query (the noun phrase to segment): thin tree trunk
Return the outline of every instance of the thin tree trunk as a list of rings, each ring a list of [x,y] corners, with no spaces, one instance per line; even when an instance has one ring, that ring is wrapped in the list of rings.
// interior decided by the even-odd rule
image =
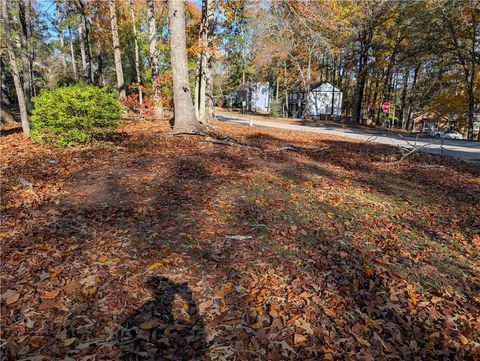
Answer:
[[[87,65],[85,49],[84,33],[83,28],[83,24],[80,24],[78,28],[80,45],[81,60],[82,64],[83,74],[84,78],[88,78],[87,71]]]
[[[183,0],[168,0],[170,42],[174,100],[174,125],[173,134],[197,134],[202,133],[202,127],[196,116],[191,94],[188,76],[185,26],[185,4]]]
[[[24,91],[17,64],[16,53],[15,55],[10,29],[10,22],[7,4],[7,0],[1,0],[5,36],[12,75],[14,82],[18,101],[20,110],[20,114],[23,132],[26,137],[30,137],[30,128]]]
[[[209,44],[208,38],[209,32],[209,7],[210,9],[209,0],[202,0],[202,12],[199,35],[200,51],[197,63],[195,93],[195,108],[198,119],[202,122],[205,120],[206,112],[206,84],[207,60],[209,56],[208,48]]]
[[[25,101],[27,109],[27,112],[30,112],[32,108],[31,98],[32,96],[32,81],[31,76],[33,72],[32,72],[30,68],[32,64],[30,57],[30,52],[29,45],[31,45],[29,40],[30,36],[29,27],[30,15],[29,11],[30,7],[30,0],[25,1],[27,2],[20,1],[18,2],[19,20],[21,27],[21,29],[19,38],[20,42],[20,52],[19,56],[22,62],[20,63],[22,64],[21,71],[23,75],[23,81],[22,85],[24,90]]]
[[[140,62],[139,57],[140,57],[139,53],[139,49],[137,36],[136,23],[135,13],[133,4],[133,0],[130,0],[130,6],[132,21],[132,26],[134,38],[135,62],[135,68],[138,87],[139,99],[139,103],[143,105],[143,94],[141,86]]]
[[[83,23],[84,36],[83,40],[86,47],[86,50],[84,47],[84,51],[83,55],[85,55],[85,49],[86,51],[87,58],[86,63],[87,72],[86,76],[89,82],[93,84],[94,82],[93,64],[91,43],[90,34],[87,17],[86,16],[84,0],[78,0],[80,10]]]
[[[151,62],[152,82],[153,93],[153,97],[155,105],[154,110],[154,117],[158,119],[163,119],[163,107],[161,101],[161,96],[157,78],[159,74],[159,63],[157,51],[156,47],[157,39],[157,30],[155,18],[155,0],[147,0],[148,29],[149,37],[149,50]]]
[[[213,64],[214,60],[212,55],[209,50],[206,54],[205,81],[206,85],[205,113],[205,120],[208,121],[215,118],[214,90],[213,75]],[[213,45],[212,43],[214,34],[215,26],[214,22],[215,2],[212,0],[207,0],[207,43],[208,49],[211,49]]]
[[[212,74],[213,68],[213,60],[210,53],[207,59],[207,63],[205,75],[206,81],[206,99],[205,116],[205,120],[208,121],[215,118],[215,108],[213,90],[214,92],[213,83],[213,78]]]
[[[406,101],[408,86],[408,80],[410,73],[410,69],[407,69],[404,74],[402,91],[401,102],[401,109],[399,115],[399,119],[401,120],[402,124],[402,129],[404,129],[406,125],[405,113]]]
[[[71,29],[69,27],[69,40],[70,50],[71,62],[74,76],[75,80],[79,81],[78,80],[78,77],[76,60],[73,42]]]
[[[98,80],[97,82],[99,86],[105,86],[106,84],[105,76],[104,71],[105,65],[104,67],[105,61],[105,59],[102,51],[102,47],[99,39],[97,37],[96,44],[98,49],[98,54],[97,58],[98,64]]]
[[[278,75],[277,73],[276,80],[276,88],[275,95],[275,99],[278,103],[279,98],[279,94],[280,80]]]
[[[118,89],[120,99],[124,99],[126,95],[124,78],[122,64],[120,46],[120,42],[119,38],[117,21],[116,8],[116,0],[109,0],[110,19],[111,25],[111,30],[112,38],[114,53],[114,58],[116,74],[117,82],[117,91]]]
[[[285,95],[284,93],[285,99],[284,103],[285,105],[285,114],[287,118],[289,115],[289,108],[288,93],[288,89],[287,72],[287,68],[288,67],[284,66],[284,77]]]
[[[58,28],[58,32],[60,43],[62,65],[65,72],[67,71],[67,67],[65,51],[65,47],[64,36],[62,27],[61,22],[61,14],[60,7],[58,2],[55,3],[56,9],[56,15],[57,19],[56,20]]]
[[[335,115],[334,114],[335,98],[335,92],[336,70],[336,61],[334,57],[333,61],[333,65],[332,82],[332,95],[331,112],[331,116]]]
[[[368,71],[367,65],[368,61],[368,55],[370,48],[373,36],[373,29],[363,30],[359,33],[360,46],[359,63],[357,75],[356,94],[355,100],[354,115],[354,120],[358,122],[362,122],[362,106],[364,97],[365,85],[367,79]]]
[[[406,129],[410,131],[414,130],[413,129],[412,119],[413,105],[416,93],[416,87],[418,75],[418,73],[420,69],[420,65],[419,65],[415,68],[414,73],[411,94],[409,97],[409,102],[407,118],[406,125]]]
[[[34,72],[33,70],[35,54],[35,50],[33,41],[32,10],[32,0],[25,0],[25,7],[26,5],[25,12],[26,20],[27,38],[28,68],[29,75],[28,80],[29,100],[36,95],[35,80]],[[32,106],[31,102],[29,106]]]

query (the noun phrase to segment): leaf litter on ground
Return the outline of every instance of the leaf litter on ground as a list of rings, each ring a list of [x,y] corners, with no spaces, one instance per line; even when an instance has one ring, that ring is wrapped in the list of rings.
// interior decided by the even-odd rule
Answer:
[[[197,138],[168,137],[164,125],[156,122],[131,122],[123,125],[124,137],[119,144],[98,147],[55,149],[33,144],[16,133],[2,138],[2,188],[1,359],[117,359],[128,356],[140,359],[269,359],[382,360],[477,359],[480,351],[480,174],[479,167],[444,157],[415,154],[394,167],[389,164],[400,156],[395,148],[320,135],[216,124],[219,130],[242,143],[263,149],[287,147],[324,148],[322,152],[264,152],[203,142]],[[19,179],[28,179],[28,186],[19,183]],[[48,162],[55,158],[55,168]]]

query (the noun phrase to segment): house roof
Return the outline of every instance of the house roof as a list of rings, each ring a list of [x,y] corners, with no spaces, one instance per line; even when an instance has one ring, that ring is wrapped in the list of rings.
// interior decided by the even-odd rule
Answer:
[[[315,90],[316,89],[325,84],[329,84],[333,86],[337,91],[341,91],[342,90],[335,86],[330,82],[325,80],[320,81],[309,84],[309,91]],[[290,90],[288,91],[291,92],[303,92],[302,86],[298,83],[301,83],[300,79],[297,83],[298,85]]]

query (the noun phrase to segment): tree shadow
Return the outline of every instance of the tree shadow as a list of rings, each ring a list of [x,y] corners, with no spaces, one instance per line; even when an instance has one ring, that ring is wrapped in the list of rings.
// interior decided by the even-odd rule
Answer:
[[[138,360],[186,360],[208,358],[266,359],[273,360],[329,356],[336,359],[347,359],[354,354],[360,359],[440,359],[460,355],[458,359],[472,359],[475,351],[460,344],[452,344],[457,331],[473,339],[473,332],[461,323],[449,326],[449,311],[439,313],[435,304],[415,308],[415,294],[409,296],[404,272],[395,276],[388,265],[377,268],[375,261],[383,261],[364,244],[351,242],[356,230],[380,239],[370,232],[371,223],[362,215],[349,219],[342,204],[331,204],[329,198],[310,201],[308,184],[344,186],[350,182],[357,187],[377,188],[388,173],[377,170],[367,162],[378,157],[353,152],[350,144],[332,143],[329,152],[312,154],[274,153],[249,153],[233,148],[197,144],[183,138],[172,150],[165,141],[162,156],[145,152],[143,157],[108,156],[109,162],[94,169],[87,161],[76,173],[69,172],[64,182],[72,185],[71,192],[90,189],[82,199],[59,194],[50,201],[35,206],[37,216],[30,223],[31,228],[17,234],[17,245],[24,240],[32,242],[32,248],[22,250],[33,259],[38,257],[34,243],[65,252],[65,258],[52,260],[52,267],[63,264],[62,278],[83,277],[82,266],[98,278],[96,292],[89,300],[85,294],[81,303],[92,305],[83,314],[74,316],[83,323],[72,325],[68,334],[83,340],[107,340],[106,324],[114,327],[118,310],[127,313],[116,333],[114,347],[122,354],[109,359]],[[60,358],[66,354],[80,360],[80,353],[100,355],[103,351],[94,347],[78,350],[76,344],[63,346],[49,335],[48,347],[40,352]],[[351,169],[367,175],[368,170],[375,171],[375,182],[369,184],[361,177],[354,179],[346,172],[336,174],[335,169]],[[130,296],[146,286],[153,295],[147,300]],[[263,144],[270,139],[272,145],[283,145],[286,141],[265,135],[257,138]],[[429,196],[420,183],[407,180],[423,199]],[[60,217],[53,221],[41,217],[52,209],[60,209]],[[409,258],[396,251],[397,257],[389,261],[393,265],[406,263]],[[399,189],[378,189],[388,202]],[[29,210],[19,206],[8,211],[12,219]],[[409,218],[403,221],[413,230],[425,227]],[[84,329],[83,316],[96,322],[90,331]],[[32,277],[40,277],[45,265],[37,264]],[[443,339],[436,331],[450,326]],[[347,156],[342,147],[350,148],[348,161],[340,161]],[[211,305],[197,306],[193,291],[198,300]],[[296,334],[307,336],[308,340],[294,339]],[[16,257],[13,246],[7,257]],[[250,236],[244,239],[231,239],[232,236]],[[163,265],[150,268],[160,259]],[[432,203],[441,206],[444,202],[440,200]],[[148,273],[162,276],[147,278]],[[7,324],[18,322],[9,318]]]
[[[145,284],[152,292],[152,299],[129,315],[118,329],[116,337],[116,346],[123,351],[123,356],[118,359],[125,360],[182,360],[201,359],[209,349],[205,338],[204,323],[198,312],[198,306],[194,296],[187,283],[176,283],[168,278],[161,276],[157,276],[148,279]]]

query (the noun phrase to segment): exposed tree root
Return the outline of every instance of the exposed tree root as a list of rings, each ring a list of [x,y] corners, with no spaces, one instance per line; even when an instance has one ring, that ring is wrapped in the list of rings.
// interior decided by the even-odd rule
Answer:
[[[307,153],[308,152],[316,153],[317,152],[324,151],[330,147],[308,148],[298,147],[289,145],[275,148],[263,149],[262,148],[238,142],[230,138],[226,137],[218,137],[208,136],[204,141],[216,144],[224,145],[237,147],[243,149],[250,149],[263,152],[275,152],[284,151],[303,152]]]

